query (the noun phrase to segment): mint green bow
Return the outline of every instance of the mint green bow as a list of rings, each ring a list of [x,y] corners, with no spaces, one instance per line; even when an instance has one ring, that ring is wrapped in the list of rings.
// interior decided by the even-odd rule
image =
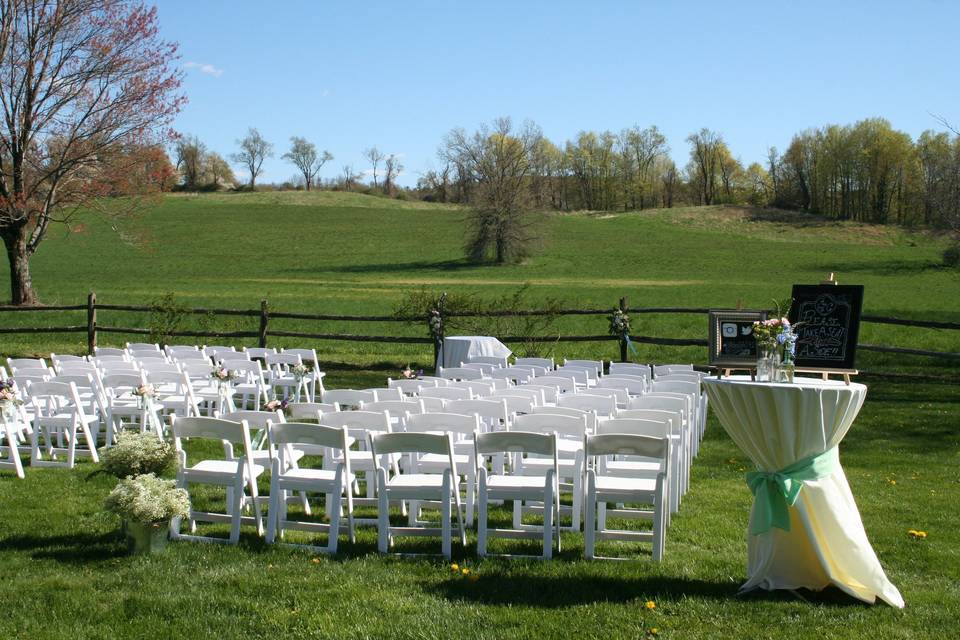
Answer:
[[[795,504],[805,481],[818,479],[832,474],[839,465],[839,458],[837,446],[822,453],[805,458],[776,472],[750,472],[746,474],[746,482],[755,496],[750,525],[750,534],[757,535],[768,532],[773,526],[789,532],[791,528],[788,507]]]

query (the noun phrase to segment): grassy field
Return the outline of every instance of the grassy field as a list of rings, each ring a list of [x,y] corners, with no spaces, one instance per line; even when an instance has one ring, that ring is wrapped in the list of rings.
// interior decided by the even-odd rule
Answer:
[[[267,545],[246,530],[237,548],[178,542],[157,558],[125,557],[117,521],[100,507],[113,482],[86,462],[74,470],[28,469],[25,482],[0,471],[0,636],[20,638],[207,637],[551,637],[653,637],[692,638],[953,638],[960,609],[960,516],[957,512],[960,390],[956,384],[899,384],[868,378],[868,400],[840,455],[873,547],[908,604],[904,611],[852,602],[835,591],[807,595],[808,603],[782,593],[733,597],[744,578],[749,491],[742,481],[747,462],[712,417],[688,495],[668,534],[665,561],[655,566],[644,549],[629,563],[584,562],[581,535],[566,534],[562,556],[552,562],[476,560],[473,545],[453,553],[478,579],[457,578],[441,560],[400,560],[376,555],[374,530],[362,528],[357,542],[334,559]],[[634,306],[768,306],[772,298],[786,297],[793,282],[815,282],[835,270],[842,282],[866,284],[865,313],[960,321],[960,274],[938,267],[940,246],[924,234],[748,209],[712,207],[626,213],[555,215],[546,220],[541,250],[525,264],[505,267],[470,266],[461,260],[462,212],[456,208],[333,193],[260,193],[170,197],[134,225],[149,241],[139,248],[123,244],[102,224],[90,221],[77,233],[50,237],[33,261],[35,282],[44,303],[79,303],[93,289],[102,303],[147,303],[170,291],[182,305],[255,308],[263,297],[277,310],[389,314],[408,292],[424,287],[496,298],[527,283],[530,306],[553,298],[572,306],[612,307],[622,295]],[[328,342],[316,344],[323,360],[356,365],[330,369],[329,387],[374,387],[405,362],[429,364],[429,347]],[[864,324],[863,342],[960,351],[960,333]],[[705,337],[703,316],[635,316],[634,334]],[[82,352],[80,337],[50,336],[3,337],[0,354]],[[913,358],[882,358],[863,352],[860,367],[901,369],[957,377],[956,365]],[[278,323],[277,328],[425,335],[423,326]],[[616,357],[616,343],[544,345],[554,356]],[[704,348],[641,348],[640,360],[704,362]],[[82,324],[83,313],[2,315],[4,324]],[[564,319],[560,331],[605,334],[604,317]],[[148,326],[146,316],[103,312],[100,324]],[[928,532],[922,541],[907,536],[909,528]],[[255,328],[228,319],[224,329]]]
[[[409,292],[424,288],[437,292],[472,293],[492,300],[528,284],[527,300],[531,306],[553,298],[570,307],[612,308],[625,295],[633,306],[734,307],[739,299],[749,308],[765,308],[788,295],[793,282],[818,282],[830,271],[837,271],[841,282],[865,284],[865,313],[959,321],[960,272],[939,267],[940,245],[923,234],[771,211],[719,207],[660,210],[621,214],[576,214],[551,216],[544,225],[540,251],[525,264],[499,267],[469,265],[462,260],[463,213],[457,208],[351,194],[291,192],[170,196],[130,227],[146,239],[142,246],[123,245],[105,225],[89,220],[78,234],[53,233],[33,260],[34,280],[44,303],[84,303],[87,291],[95,290],[101,303],[148,303],[169,292],[185,306],[256,308],[264,297],[275,310],[388,315]],[[324,361],[396,367],[409,361],[429,364],[430,346],[329,342],[316,344]],[[861,342],[960,351],[960,337],[954,332],[864,324]],[[638,335],[706,337],[705,317],[697,315],[646,315],[634,317],[633,332]],[[5,338],[3,353],[79,352],[85,348],[82,333]],[[270,327],[326,332],[426,335],[425,327],[390,324],[301,323],[277,320]],[[617,357],[616,342],[544,344],[540,349],[555,356]],[[704,362],[704,348],[641,347],[640,360]],[[4,322],[41,325],[86,323],[83,311],[69,314],[3,314]],[[563,318],[556,332],[606,335],[605,317]],[[101,312],[100,325],[148,327],[146,314]],[[930,366],[929,361],[879,357],[863,353],[861,367]],[[256,319],[220,318],[218,327],[256,330]],[[129,337],[103,335],[101,343],[120,342]]]

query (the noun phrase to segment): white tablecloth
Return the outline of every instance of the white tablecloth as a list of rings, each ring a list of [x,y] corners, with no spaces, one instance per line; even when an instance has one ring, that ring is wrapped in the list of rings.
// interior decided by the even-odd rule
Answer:
[[[470,357],[479,356],[506,358],[511,355],[512,351],[496,338],[489,336],[453,336],[445,338],[438,359],[438,365],[445,367],[458,367],[463,362],[468,362]]]
[[[832,584],[853,596],[871,604],[878,597],[892,606],[903,608],[904,602],[898,590],[887,578],[869,542],[843,470],[838,463],[832,473],[818,479],[805,481],[795,505],[789,507],[790,531],[774,528],[757,535],[748,534],[748,580],[741,589],[794,589],[803,587],[818,590]],[[865,385],[801,378],[792,384],[761,383],[735,377],[719,380],[706,377],[704,384],[710,403],[725,430],[746,455],[764,472],[773,472],[837,446],[850,428],[865,399]]]

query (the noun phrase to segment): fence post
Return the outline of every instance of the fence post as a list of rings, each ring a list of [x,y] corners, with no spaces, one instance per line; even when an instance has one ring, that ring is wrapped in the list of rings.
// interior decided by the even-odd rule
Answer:
[[[87,308],[87,338],[88,354],[94,355],[97,344],[96,315],[96,293],[91,291],[88,295]]]
[[[620,362],[627,362],[627,343],[624,336],[622,334],[619,338],[620,358]],[[626,296],[620,298],[619,303],[619,308],[621,312],[625,313],[628,308],[628,301]]]
[[[267,345],[267,338],[269,317],[268,308],[268,304],[266,299],[262,299],[260,309],[260,321],[258,337],[258,346],[264,349]]]

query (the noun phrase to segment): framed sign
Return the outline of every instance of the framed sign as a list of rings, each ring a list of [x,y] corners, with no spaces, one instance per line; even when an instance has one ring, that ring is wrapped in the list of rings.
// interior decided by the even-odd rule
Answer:
[[[864,289],[862,285],[825,285],[794,285],[792,292],[793,301],[789,315],[789,319],[797,336],[795,361],[798,368],[819,369],[853,369],[858,336]]]
[[[753,322],[767,319],[767,311],[719,310],[709,310],[709,365],[721,368],[751,368],[756,365],[757,355],[757,347],[753,332]]]

